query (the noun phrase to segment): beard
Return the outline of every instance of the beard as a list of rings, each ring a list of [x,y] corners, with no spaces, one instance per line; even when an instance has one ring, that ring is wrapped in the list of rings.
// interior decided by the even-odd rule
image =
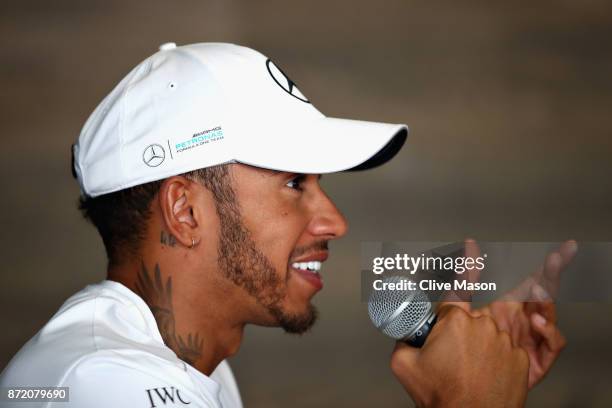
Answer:
[[[318,314],[316,308],[309,302],[307,308],[303,313],[287,313],[282,306],[283,301],[287,296],[287,287],[292,274],[287,273],[286,278],[282,279],[268,258],[257,247],[241,218],[238,207],[235,203],[227,202],[217,207],[221,228],[219,240],[218,261],[220,270],[224,276],[238,286],[242,288],[272,315],[280,326],[288,333],[301,334],[307,331],[314,325]],[[326,247],[326,242],[315,244],[315,248]],[[307,252],[306,248],[296,248],[294,252]]]

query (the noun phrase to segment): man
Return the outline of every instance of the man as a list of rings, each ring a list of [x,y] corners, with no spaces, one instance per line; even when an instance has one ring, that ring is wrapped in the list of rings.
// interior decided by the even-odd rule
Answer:
[[[69,387],[69,403],[33,403],[29,406],[121,407],[201,406],[241,407],[241,399],[226,358],[238,352],[245,325],[281,326],[289,333],[304,333],[317,320],[311,299],[323,286],[319,272],[328,255],[328,242],[346,234],[347,222],[319,186],[320,173],[371,168],[388,160],[402,147],[407,135],[407,126],[336,119],[323,116],[273,62],[252,49],[226,44],[196,44],[179,47],[169,42],[131,71],[92,113],[73,149],[74,170],[82,191],[80,208],[100,232],[108,255],[108,279],[71,296],[46,326],[14,357],[2,374],[2,387]],[[439,320],[421,351],[399,344],[391,359],[392,370],[419,406],[519,406],[524,402],[526,391],[546,373],[562,346],[562,338],[555,326],[554,307],[550,302],[537,303],[531,311],[508,302],[472,312],[466,304],[449,302],[440,309]],[[573,248],[562,248],[541,273],[554,276],[570,258]]]

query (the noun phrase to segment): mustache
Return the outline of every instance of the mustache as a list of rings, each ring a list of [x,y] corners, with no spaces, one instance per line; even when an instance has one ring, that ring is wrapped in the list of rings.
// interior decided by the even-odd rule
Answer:
[[[296,247],[292,252],[289,259],[292,259],[301,256],[305,254],[328,250],[328,240],[321,240],[307,246]]]

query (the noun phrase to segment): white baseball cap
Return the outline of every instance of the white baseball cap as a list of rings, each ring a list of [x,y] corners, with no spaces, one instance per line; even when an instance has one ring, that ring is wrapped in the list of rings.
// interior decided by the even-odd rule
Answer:
[[[242,163],[262,168],[300,173],[315,174],[371,168],[387,161],[399,151],[409,133],[406,125],[370,122],[326,117],[314,107],[295,85],[270,59],[253,49],[226,43],[200,43],[177,47],[175,43],[166,43],[154,54],[136,66],[97,107],[86,122],[73,149],[73,168],[83,194],[93,197],[198,169],[226,163]]]

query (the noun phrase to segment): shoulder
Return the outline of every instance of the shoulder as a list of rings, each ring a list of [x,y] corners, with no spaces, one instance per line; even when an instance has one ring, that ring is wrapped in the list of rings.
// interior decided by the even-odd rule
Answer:
[[[132,350],[164,357],[169,361],[173,361],[173,354],[163,345],[163,341],[154,336],[155,328],[153,318],[145,315],[134,303],[127,300],[118,293],[105,289],[103,285],[91,285],[68,299],[59,310],[35,336],[27,342],[13,358],[2,373],[1,383],[28,384],[55,384],[61,380],[71,368],[82,361],[88,361],[90,356],[98,356],[107,352]]]
[[[68,299],[56,314],[35,337],[30,340],[11,361],[0,376],[0,386],[30,387],[43,386],[64,386],[69,388],[69,404],[61,403],[57,407],[151,407],[188,405],[193,406],[217,406],[218,397],[213,388],[211,393],[206,387],[195,386],[185,366],[163,343],[152,315],[142,300],[118,284],[108,283],[92,285]]]
[[[218,406],[217,396],[207,392],[206,388],[196,388],[187,371],[179,365],[174,365],[154,356],[137,353],[121,353],[105,351],[100,351],[85,357],[72,367],[59,386],[68,387],[70,398],[69,407],[120,407],[193,406],[214,407]]]

